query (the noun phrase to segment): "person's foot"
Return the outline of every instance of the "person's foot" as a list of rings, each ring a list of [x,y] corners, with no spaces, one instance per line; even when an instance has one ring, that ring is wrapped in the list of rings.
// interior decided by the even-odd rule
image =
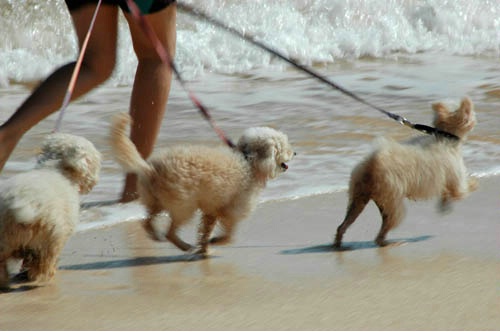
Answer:
[[[119,201],[121,203],[127,203],[135,200],[138,199],[138,195],[137,192],[130,192],[124,191]]]
[[[127,174],[125,181],[124,188],[121,197],[119,201],[121,203],[125,203],[130,202],[136,200],[139,196],[137,192],[137,178],[135,174]]]

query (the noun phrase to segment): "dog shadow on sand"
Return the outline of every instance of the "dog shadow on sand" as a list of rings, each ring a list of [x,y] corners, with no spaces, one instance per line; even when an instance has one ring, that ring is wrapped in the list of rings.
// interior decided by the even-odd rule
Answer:
[[[344,242],[340,248],[335,247],[331,244],[326,244],[320,245],[294,249],[289,249],[281,251],[280,253],[286,255],[309,254],[315,253],[330,252],[341,252],[361,250],[368,249],[374,249],[381,248],[373,241],[356,241],[354,242]],[[410,238],[395,239],[388,241],[390,246],[392,243],[397,244],[405,244],[419,242],[428,240],[433,237],[429,235],[422,236]]]
[[[185,255],[167,256],[147,256],[122,259],[93,262],[70,265],[63,265],[58,268],[61,270],[93,270],[108,269],[141,266],[146,266],[164,264],[184,262],[193,262],[206,259],[206,256],[193,254],[183,254]],[[216,257],[210,256],[211,260]]]
[[[147,256],[131,258],[102,261],[70,265],[65,265],[59,266],[58,270],[72,270],[76,271],[91,270],[100,270],[118,268],[140,266],[158,265],[163,264],[183,262],[193,262],[202,260],[208,257],[195,254],[183,254],[185,255],[167,256]],[[11,279],[11,287],[7,288],[0,288],[0,294],[4,293],[23,292],[30,291],[43,286],[41,285],[34,284],[28,281],[26,271],[14,275]],[[217,256],[210,256],[211,260]]]

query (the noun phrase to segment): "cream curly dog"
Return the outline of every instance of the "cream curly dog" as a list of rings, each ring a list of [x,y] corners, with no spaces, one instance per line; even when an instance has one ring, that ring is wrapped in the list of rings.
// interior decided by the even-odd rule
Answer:
[[[80,204],[79,199],[79,194],[88,193],[98,181],[101,156],[92,143],[84,138],[67,134],[57,133],[48,136],[42,146],[42,150],[38,158],[37,166],[34,170],[12,177],[0,184],[0,288],[8,288],[10,283],[7,265],[7,259],[23,259],[23,269],[27,270],[28,281],[44,282],[48,281],[54,276],[58,257],[64,245],[73,232],[79,217]]]
[[[157,240],[167,239],[181,250],[206,255],[209,242],[222,244],[230,241],[236,224],[250,214],[254,207],[258,194],[265,186],[267,181],[286,171],[288,167],[286,163],[292,159],[294,154],[285,134],[267,127],[248,128],[239,140],[235,151],[225,147],[189,146],[176,146],[160,150],[146,161],[141,157],[126,134],[131,121],[127,113],[115,115],[111,132],[111,144],[116,159],[126,172],[136,173],[138,177],[138,192],[142,203],[148,211],[148,216],[143,225],[147,232]],[[202,220],[198,230],[199,239],[196,248],[180,239],[177,234],[178,228],[189,221],[198,209],[202,211]],[[154,218],[164,211],[168,212],[170,217],[170,225],[167,232],[159,232],[154,229]],[[224,231],[223,236],[209,239],[216,222],[220,222]]]
[[[388,232],[399,224],[403,218],[405,213],[404,198],[408,198],[412,200],[421,200],[439,196],[441,209],[444,210],[449,207],[450,203],[461,199],[476,188],[477,184],[475,180],[468,177],[461,151],[461,147],[467,133],[471,131],[477,122],[471,99],[464,98],[456,111],[450,112],[446,106],[441,103],[432,104],[435,113],[434,127],[453,134],[459,137],[458,141],[430,136],[421,136],[402,144],[389,140],[383,140],[379,142],[379,147],[369,156],[355,167],[351,175],[349,190],[349,202],[346,215],[344,220],[337,230],[334,243],[334,247],[340,247],[344,233],[347,229],[356,219],[369,201],[373,200],[379,209],[382,217],[382,225],[375,241],[380,247],[388,244],[385,239]]]

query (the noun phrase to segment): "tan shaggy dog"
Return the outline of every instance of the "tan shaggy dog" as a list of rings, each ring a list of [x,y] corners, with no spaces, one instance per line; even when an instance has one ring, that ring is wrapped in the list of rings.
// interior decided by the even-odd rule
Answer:
[[[98,180],[101,156],[92,143],[81,137],[66,134],[57,133],[48,136],[44,142],[37,166],[34,170],[13,176],[0,184],[0,288],[8,289],[10,283],[7,263],[8,259],[21,259],[29,281],[42,282],[48,281],[54,276],[58,257],[63,247],[73,232],[79,217],[80,202],[79,195],[90,191]]]
[[[206,255],[209,242],[222,244],[230,241],[236,224],[250,214],[255,205],[257,196],[265,186],[267,181],[286,171],[288,167],[286,163],[292,159],[294,154],[285,134],[267,127],[250,128],[245,131],[234,150],[224,146],[214,147],[190,145],[186,146],[176,146],[160,150],[146,161],[141,157],[126,134],[131,121],[128,114],[123,113],[115,116],[111,133],[111,143],[116,159],[126,172],[136,173],[138,177],[138,192],[141,201],[148,211],[148,216],[143,225],[147,232],[157,240],[167,239],[180,249],[184,251],[192,250],[196,254]],[[198,231],[198,242],[196,248],[180,239],[177,234],[178,228],[189,221],[198,209],[202,211],[202,219]],[[169,212],[170,224],[168,231],[160,232],[154,229],[154,219],[163,212]],[[223,235],[210,240],[210,235],[217,221],[220,223],[224,231]]]
[[[435,114],[434,126],[439,129],[455,135],[460,140],[454,140],[432,136],[421,136],[402,144],[389,140],[384,139],[379,142],[379,147],[363,161],[355,167],[351,175],[349,190],[349,201],[346,215],[342,224],[338,227],[334,243],[335,248],[341,246],[342,238],[347,229],[356,219],[369,201],[373,200],[379,209],[382,219],[382,226],[375,240],[380,247],[388,244],[385,239],[388,232],[399,224],[403,218],[405,213],[404,198],[415,200],[429,199],[436,196],[440,197],[440,206],[442,210],[448,208],[451,202],[459,200],[477,187],[476,181],[468,177],[461,151],[461,146],[467,133],[471,131],[476,123],[476,118],[472,103],[469,98],[464,98],[456,111],[450,112],[444,104],[438,103],[432,105]]]

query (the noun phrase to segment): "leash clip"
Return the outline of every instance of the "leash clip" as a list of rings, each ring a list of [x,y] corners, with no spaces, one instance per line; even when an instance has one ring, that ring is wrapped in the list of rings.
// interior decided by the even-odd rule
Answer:
[[[398,116],[398,117],[397,121],[401,124],[408,127],[413,128],[414,126],[410,121],[403,117],[402,116]]]

